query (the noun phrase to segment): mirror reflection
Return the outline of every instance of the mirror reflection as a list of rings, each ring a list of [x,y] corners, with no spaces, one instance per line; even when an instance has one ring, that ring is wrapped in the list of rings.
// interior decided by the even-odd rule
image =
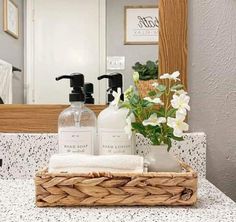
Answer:
[[[11,22],[12,25],[0,31],[0,103],[9,104],[21,103],[32,104],[65,104],[69,103],[68,96],[71,91],[69,78],[58,82],[54,78],[63,75],[68,75],[74,73],[84,73],[85,85],[89,98],[87,103],[106,104],[109,98],[109,89],[115,86],[127,89],[133,82],[132,76],[134,71],[138,71],[142,80],[149,80],[157,77],[158,44],[159,22],[158,9],[156,0],[57,0],[29,0],[25,1],[14,0],[16,7],[12,17],[7,17],[4,10],[0,10],[4,14],[2,23]]]

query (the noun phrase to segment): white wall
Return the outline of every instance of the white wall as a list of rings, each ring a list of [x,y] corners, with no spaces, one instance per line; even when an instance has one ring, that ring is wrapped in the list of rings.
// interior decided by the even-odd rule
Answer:
[[[13,103],[23,103],[24,97],[24,74],[23,70],[24,58],[23,59],[24,47],[23,49],[24,44],[23,21],[24,12],[23,11],[23,0],[15,0],[14,2],[18,5],[19,9],[19,39],[16,39],[11,36],[5,32],[3,30],[3,0],[0,0],[0,59],[4,60],[21,69],[22,69],[22,72],[16,72],[13,78]]]
[[[207,178],[228,195],[236,201],[236,0],[196,0],[189,2],[189,71],[188,69],[189,88],[191,96],[191,105],[192,109],[189,116],[189,122],[191,127],[191,131],[202,131],[206,132],[208,145],[207,150]]]

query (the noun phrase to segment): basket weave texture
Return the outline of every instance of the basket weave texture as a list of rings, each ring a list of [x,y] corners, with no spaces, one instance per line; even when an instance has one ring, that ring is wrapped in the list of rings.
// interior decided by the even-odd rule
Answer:
[[[193,205],[197,199],[197,173],[193,171],[191,167],[181,162],[183,168],[183,172],[179,173],[152,172],[148,173],[109,173],[105,172],[84,174],[72,174],[66,173],[52,174],[44,170],[37,173],[35,178],[36,194],[36,204],[38,207],[55,206],[76,206],[117,205],[148,205],[152,206],[157,205]]]
[[[139,80],[138,85],[137,83],[137,88],[141,97],[144,98],[144,97],[148,97],[148,92],[154,90],[154,87],[151,85],[154,83],[158,83],[158,80],[156,79],[154,80],[149,80],[143,81],[145,80]]]

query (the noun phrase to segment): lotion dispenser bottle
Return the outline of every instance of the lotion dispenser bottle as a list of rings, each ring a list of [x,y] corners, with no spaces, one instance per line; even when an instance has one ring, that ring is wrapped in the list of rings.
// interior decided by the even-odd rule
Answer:
[[[57,81],[63,79],[70,79],[70,85],[73,89],[69,95],[69,100],[72,105],[60,113],[58,121],[58,129],[59,149],[59,153],[63,153],[72,152],[83,154],[94,154],[94,146],[96,134],[96,117],[93,111],[88,108],[84,105],[85,97],[83,90],[84,84],[84,75],[79,73],[72,73],[74,74],[60,76],[56,78]]]
[[[109,82],[108,96],[107,100],[109,105],[107,108],[100,112],[98,119],[98,130],[99,152],[100,155],[113,155],[117,154],[122,155],[129,155],[134,154],[135,137],[132,132],[128,135],[125,129],[130,127],[131,122],[131,118],[127,116],[129,112],[129,110],[125,108],[119,108],[119,101],[123,98],[122,89],[122,74],[113,74],[111,75],[105,75],[98,77],[99,80],[104,78],[108,78]]]

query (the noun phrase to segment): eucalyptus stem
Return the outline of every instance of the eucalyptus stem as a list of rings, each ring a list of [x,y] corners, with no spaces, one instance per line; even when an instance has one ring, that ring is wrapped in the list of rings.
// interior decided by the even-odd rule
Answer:
[[[165,94],[166,99],[165,110],[165,117],[167,117],[167,113],[170,106],[169,101],[169,96],[171,89],[171,80],[168,80],[168,88],[167,86],[168,89]]]

